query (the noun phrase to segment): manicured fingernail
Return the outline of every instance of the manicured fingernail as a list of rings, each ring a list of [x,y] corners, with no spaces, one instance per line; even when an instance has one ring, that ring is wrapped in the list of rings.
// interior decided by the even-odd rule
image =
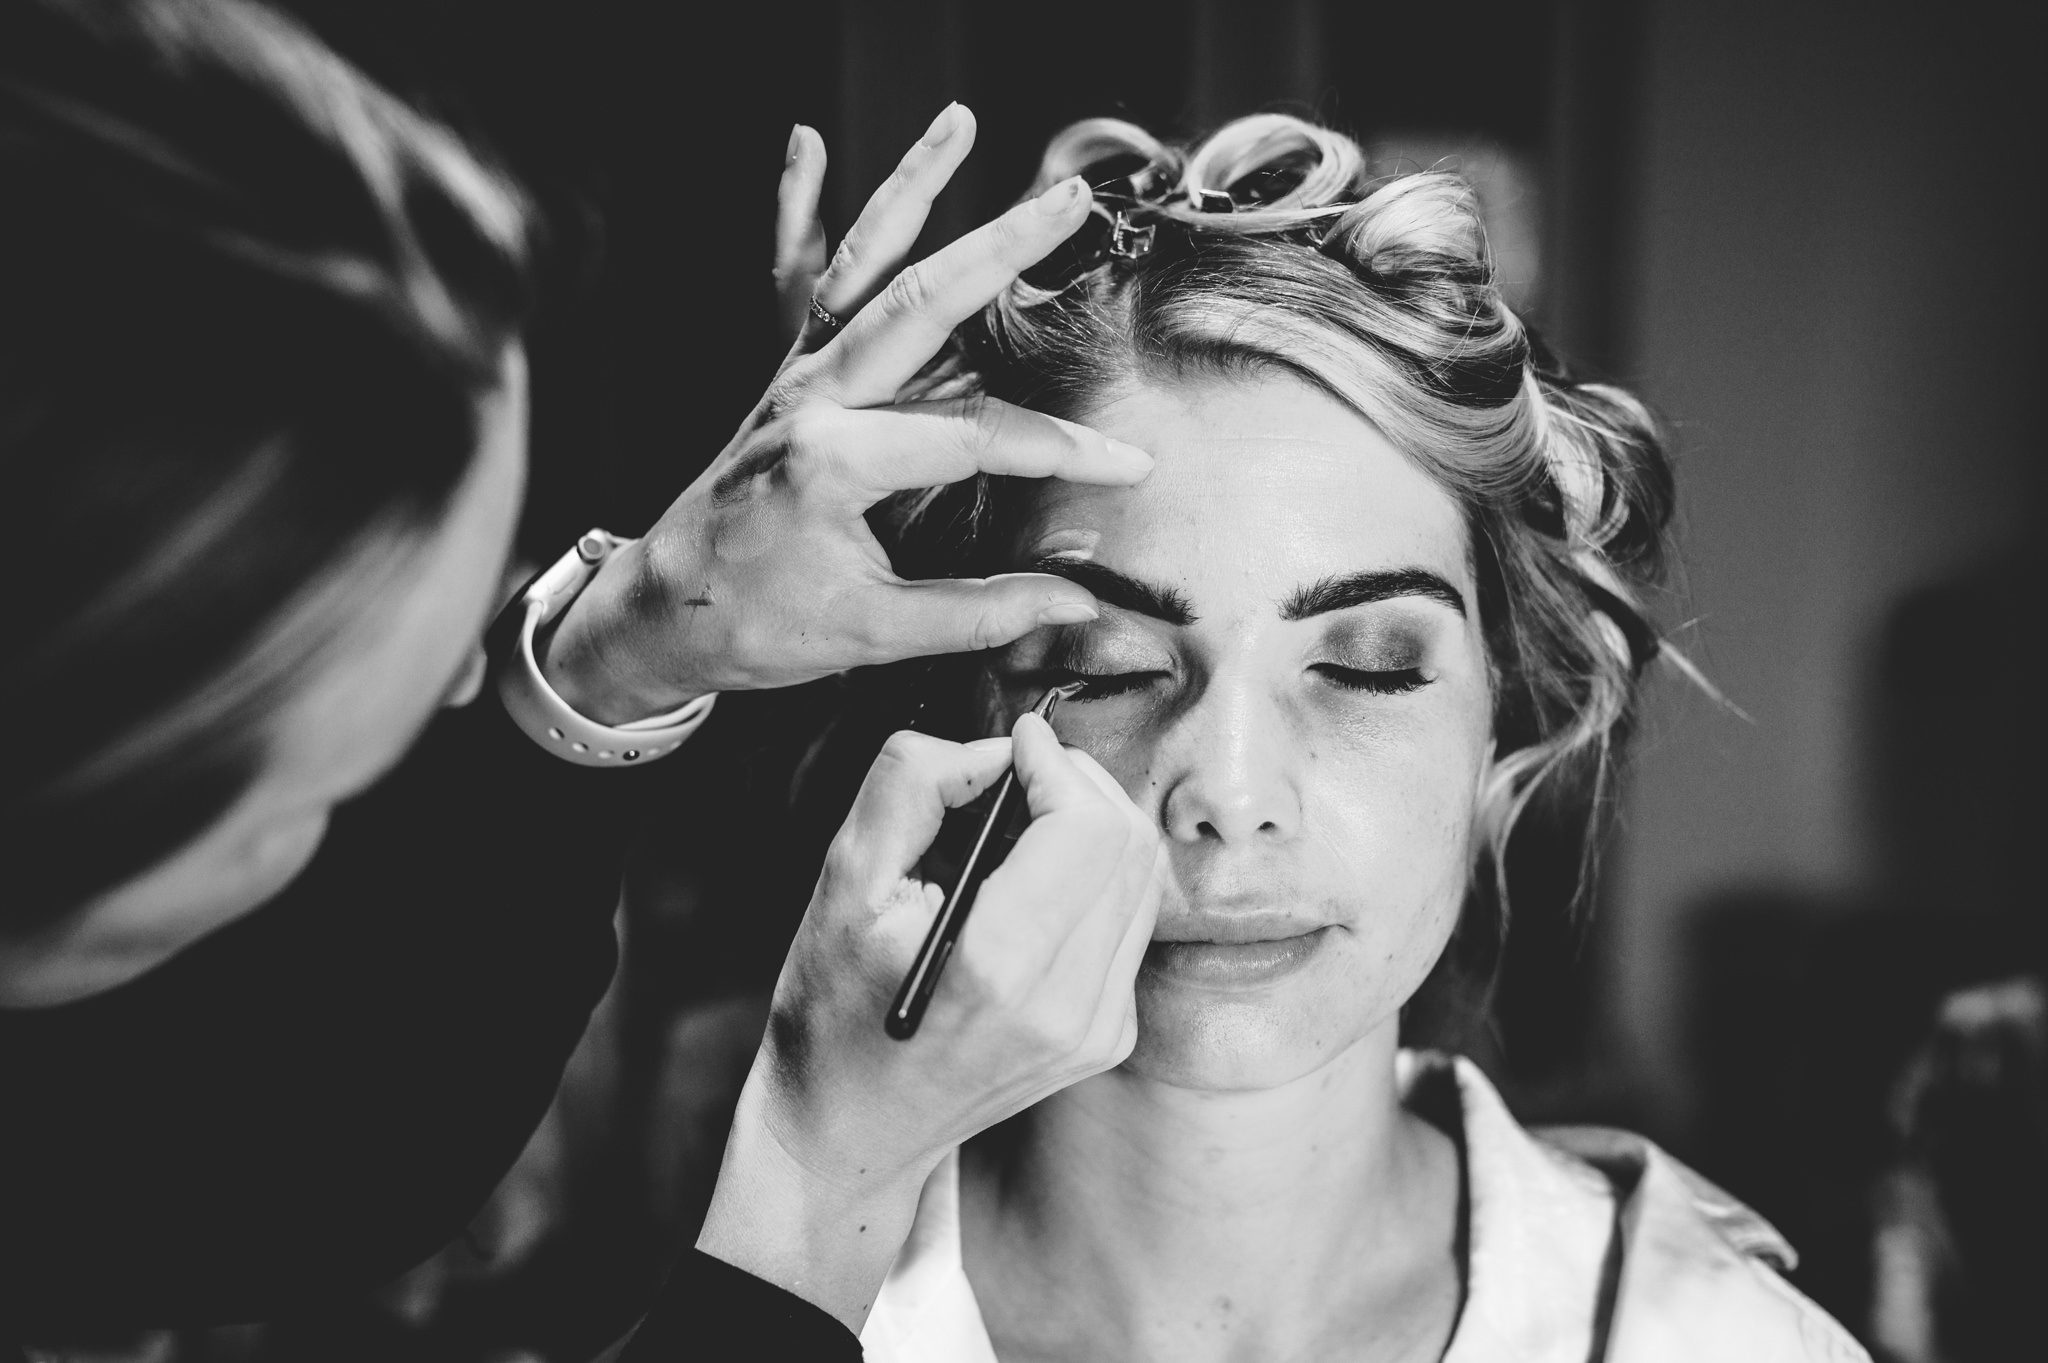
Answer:
[[[1138,447],[1112,438],[1105,437],[1108,452],[1115,458],[1148,472],[1154,467],[1155,461],[1151,455]]]
[[[1060,182],[1042,193],[1033,203],[1034,211],[1047,216],[1057,216],[1065,213],[1081,201],[1086,188],[1084,179],[1077,175]]]
[[[949,141],[957,133],[960,122],[958,113],[961,107],[957,101],[948,104],[933,120],[919,141],[919,145],[927,147],[937,147]]]
[[[799,153],[804,125],[794,124],[792,128],[786,148],[785,167],[794,165]]]
[[[1087,603],[1069,601],[1057,603],[1044,608],[1038,616],[1039,625],[1064,625],[1080,623],[1097,619],[1099,615],[1097,608]]]

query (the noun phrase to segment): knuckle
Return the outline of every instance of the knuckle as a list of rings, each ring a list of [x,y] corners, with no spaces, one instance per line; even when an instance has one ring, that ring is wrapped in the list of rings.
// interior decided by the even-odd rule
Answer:
[[[840,276],[857,268],[859,256],[858,240],[860,233],[858,224],[838,244],[818,282],[821,288],[829,281],[835,282]]]
[[[1028,206],[1020,205],[995,219],[990,227],[990,240],[994,256],[1006,262],[1034,253],[1032,249],[1038,236],[1032,229],[1033,221],[1043,221],[1029,216]]]
[[[877,761],[878,765],[885,763],[892,768],[910,775],[921,773],[930,765],[934,740],[929,736],[905,729],[891,733],[883,743]]]
[[[1001,405],[983,393],[974,393],[959,399],[959,415],[962,420],[962,431],[975,448],[984,448],[994,443],[1000,435],[1004,419]]]
[[[927,266],[919,262],[901,271],[891,280],[884,293],[882,302],[886,311],[892,315],[923,312],[930,306],[933,295],[933,286]]]
[[[811,389],[815,381],[814,362],[806,358],[791,363],[768,388],[756,410],[757,424],[765,426],[786,421],[809,401]]]
[[[813,403],[786,419],[783,436],[787,457],[789,477],[801,487],[810,487],[822,481],[845,481],[853,474],[853,460],[846,446],[846,431],[839,409]]]
[[[1002,610],[994,604],[988,604],[979,610],[970,629],[968,641],[971,649],[975,651],[989,651],[1008,643],[1014,634]]]
[[[829,418],[817,407],[805,407],[793,411],[779,422],[780,438],[789,460],[793,465],[806,469],[824,457],[831,447]]]
[[[855,836],[849,831],[843,828],[834,838],[823,861],[817,883],[816,898],[828,903],[835,902],[844,897],[849,887],[857,878],[859,859]]]

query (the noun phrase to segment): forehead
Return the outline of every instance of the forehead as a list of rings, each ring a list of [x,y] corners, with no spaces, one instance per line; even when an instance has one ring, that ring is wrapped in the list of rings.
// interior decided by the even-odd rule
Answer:
[[[1454,499],[1351,408],[1292,374],[1269,371],[1248,376],[1206,376],[1137,386],[1080,417],[1101,432],[1144,448],[1158,460],[1153,474],[1135,488],[1106,488],[1047,479],[1036,488],[1015,545],[1019,559],[1074,552],[1133,574],[1186,586],[1198,605],[1250,594],[1279,595],[1331,573],[1402,567],[1429,568],[1454,583],[1470,582],[1469,547],[1464,520]]]

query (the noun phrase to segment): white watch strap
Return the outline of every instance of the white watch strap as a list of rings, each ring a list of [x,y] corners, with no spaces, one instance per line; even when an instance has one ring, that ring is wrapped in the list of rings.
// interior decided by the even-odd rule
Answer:
[[[591,580],[607,558],[633,542],[593,528],[573,548],[529,585],[519,602],[522,616],[513,655],[499,673],[498,690],[508,715],[529,737],[564,760],[590,767],[641,764],[670,754],[701,725],[715,704],[716,693],[700,696],[670,713],[618,726],[601,725],[572,709],[545,679],[534,653],[535,633],[557,616]]]

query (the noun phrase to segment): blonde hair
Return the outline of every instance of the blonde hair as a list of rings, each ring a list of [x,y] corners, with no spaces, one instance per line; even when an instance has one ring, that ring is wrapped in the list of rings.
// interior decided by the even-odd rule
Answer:
[[[1237,120],[1191,148],[1170,146],[1131,124],[1101,118],[1072,125],[1050,142],[1032,190],[1079,172],[1097,187],[1097,221],[1048,265],[1029,272],[961,330],[918,387],[930,396],[983,393],[1072,418],[1125,385],[1197,372],[1289,371],[1354,408],[1457,499],[1467,518],[1480,577],[1479,611],[1495,676],[1497,763],[1481,800],[1473,891],[1493,925],[1479,951],[1490,971],[1505,929],[1507,841],[1531,801],[1546,800],[1578,830],[1582,889],[1642,669],[1661,651],[1642,604],[1662,569],[1673,493],[1669,463],[1644,405],[1617,387],[1573,380],[1501,299],[1472,187],[1454,174],[1431,171],[1374,178],[1352,139],[1290,116],[1267,114]],[[902,570],[930,574],[999,571],[997,524],[1017,494],[984,480],[905,498],[892,512]],[[1108,229],[1108,250],[1089,245]]]

